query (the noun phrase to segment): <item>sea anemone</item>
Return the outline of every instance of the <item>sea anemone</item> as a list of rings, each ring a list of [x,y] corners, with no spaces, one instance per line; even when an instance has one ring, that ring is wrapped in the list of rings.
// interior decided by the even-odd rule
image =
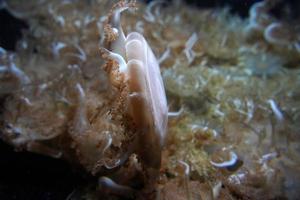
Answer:
[[[17,89],[25,85],[29,84],[31,80],[30,79],[23,70],[18,67],[17,66],[14,59],[14,54],[11,53],[0,47],[0,77],[1,89],[0,94],[3,93],[8,93]]]
[[[264,1],[255,3],[251,8],[249,14],[249,23],[245,31],[248,36],[256,34],[262,35],[265,40],[270,44],[281,47],[286,47],[290,49],[299,51],[300,29],[298,23],[299,19],[297,17],[295,18],[288,13],[292,12],[292,7],[284,7],[284,9],[288,10],[285,15],[280,18],[276,18],[276,16],[271,11],[285,1],[278,1]]]
[[[297,44],[300,36],[297,35],[297,27],[295,28],[290,27],[292,26],[287,26],[286,24],[278,22],[274,22],[267,26],[265,30],[264,31],[264,38],[270,43],[276,45],[287,46],[291,48],[296,47],[295,45]]]

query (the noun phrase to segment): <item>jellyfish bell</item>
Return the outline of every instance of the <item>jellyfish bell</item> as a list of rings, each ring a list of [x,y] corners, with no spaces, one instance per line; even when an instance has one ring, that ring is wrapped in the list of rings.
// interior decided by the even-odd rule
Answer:
[[[129,33],[126,37],[120,24],[120,20],[121,12],[133,6],[132,4],[123,2],[114,10],[109,17],[110,29],[108,32],[113,33],[117,33],[115,40],[109,42],[108,49],[110,50],[105,50],[108,58],[116,61],[119,64],[118,73],[114,73],[112,79],[117,79],[121,76],[124,77],[124,84],[126,84],[128,91],[126,98],[127,106],[125,109],[126,114],[132,119],[134,128],[136,131],[136,141],[134,151],[139,157],[140,160],[146,168],[158,171],[161,161],[161,152],[166,137],[168,116],[168,109],[164,86],[160,72],[158,61],[144,37],[139,33],[135,32]]]

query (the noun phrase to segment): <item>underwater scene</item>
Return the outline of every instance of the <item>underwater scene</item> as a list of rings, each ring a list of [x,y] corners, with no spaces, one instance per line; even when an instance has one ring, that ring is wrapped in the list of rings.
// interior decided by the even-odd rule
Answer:
[[[104,199],[195,200],[300,200],[300,2],[296,0],[202,0],[195,1],[169,0],[141,1],[127,0],[0,0],[0,199],[93,200]]]

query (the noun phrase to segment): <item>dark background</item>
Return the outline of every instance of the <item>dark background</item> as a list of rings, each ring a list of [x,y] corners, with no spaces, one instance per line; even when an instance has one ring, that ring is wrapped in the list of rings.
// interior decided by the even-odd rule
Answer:
[[[26,22],[16,18],[9,13],[6,9],[0,9],[0,46],[7,50],[15,50],[16,43],[22,36],[22,29],[27,29],[28,25]],[[243,17],[247,17],[248,11],[252,4],[262,0],[186,0],[185,3],[193,7],[206,8],[222,7],[226,6],[230,7],[231,11]],[[173,2],[170,0],[165,0],[166,4],[170,4]],[[0,0],[0,8],[2,3],[6,1]],[[149,3],[151,0],[144,0],[144,2]],[[287,0],[290,1],[296,1],[294,0]]]
[[[48,200],[58,199],[65,200],[69,194],[71,194],[75,188],[87,182],[89,178],[88,177],[84,177],[78,173],[67,163],[61,160],[51,158],[27,152],[16,152],[9,146],[1,141],[0,142],[0,200],[20,199],[29,200],[39,199]]]
[[[13,16],[5,9],[1,9],[1,5],[3,5],[4,0],[0,0],[0,46],[8,50],[15,50],[16,41],[22,37],[22,29],[28,29],[28,24],[24,21],[17,19]],[[186,4],[193,7],[204,8],[210,8],[229,7],[231,12],[240,16],[244,18],[248,17],[249,9],[253,4],[263,0],[187,0],[183,0]],[[278,18],[284,18],[288,20],[300,19],[300,0],[280,0],[271,12],[274,16]],[[166,2],[166,6],[176,0],[163,0]],[[152,0],[140,0],[148,3]],[[287,9],[289,12],[287,13]]]

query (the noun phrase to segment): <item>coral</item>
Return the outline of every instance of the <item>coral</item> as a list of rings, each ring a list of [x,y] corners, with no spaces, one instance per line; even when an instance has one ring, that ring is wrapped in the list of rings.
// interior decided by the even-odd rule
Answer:
[[[87,198],[97,190],[98,198],[113,199],[131,198],[192,199],[278,199],[283,198],[296,199],[299,192],[299,123],[300,116],[299,69],[299,54],[294,45],[280,45],[264,38],[264,31],[273,23],[272,37],[281,42],[288,42],[297,35],[296,26],[272,15],[273,4],[260,3],[251,8],[249,21],[231,15],[227,9],[209,10],[200,10],[178,3],[173,5],[157,2],[148,5],[140,4],[135,13],[122,11],[136,9],[130,2],[124,2],[114,7],[107,17],[108,10],[112,7],[112,1],[54,1],[34,2],[21,8],[24,3],[8,2],[9,8],[29,21],[30,28],[19,43],[16,53],[0,50],[1,139],[10,144],[17,150],[26,150],[70,161],[72,167],[83,169],[94,177],[91,189],[85,192],[79,185],[79,190],[86,193]],[[168,101],[168,106],[163,95],[162,79],[164,83]],[[282,33],[287,34],[294,32],[295,36],[282,38]],[[154,66],[153,71],[146,71],[144,66]],[[255,24],[256,29],[249,30],[249,22]],[[174,111],[168,114],[170,118],[166,122],[167,110]],[[283,33],[281,26],[288,27]],[[156,61],[152,54],[158,55]]]
[[[3,66],[3,72],[7,72],[21,83],[22,90],[7,98],[4,104],[4,119],[1,138],[19,150],[25,150],[77,162],[93,175],[101,174],[105,171],[114,171],[129,162],[139,162],[143,163],[141,171],[145,173],[141,184],[151,188],[158,176],[161,163],[161,152],[166,137],[168,108],[163,84],[158,63],[150,47],[142,35],[134,32],[125,37],[121,26],[120,13],[130,7],[135,7],[135,2],[120,1],[112,10],[103,23],[106,38],[104,42],[108,44],[110,51],[102,49],[101,53],[104,63],[103,71],[99,69],[93,69],[93,73],[107,73],[107,77],[99,81],[107,82],[101,85],[98,80],[99,76],[94,76],[89,81],[85,81],[82,65],[90,61],[82,44],[77,43],[68,45],[64,42],[51,43],[52,56],[58,60],[64,58],[69,67],[65,73],[61,73],[59,78],[48,83],[41,83],[37,86],[33,85],[29,87],[29,78],[19,69],[15,65],[13,61],[9,61],[9,67]],[[107,178],[103,178],[98,181],[108,187],[114,187],[113,181]],[[129,185],[133,177],[128,178],[127,182],[122,179],[120,174],[117,181]],[[138,160],[132,160],[128,158],[133,154],[137,154]],[[68,29],[74,29],[64,25],[65,21],[60,20],[60,25]],[[3,49],[3,57],[7,56]],[[69,77],[63,77],[69,72]],[[67,34],[74,34],[72,30]],[[98,89],[99,84],[102,88]]]
[[[268,53],[263,53],[260,51],[255,50],[253,51],[246,51],[242,52],[239,59],[240,59],[240,64],[252,74],[264,77],[270,77],[284,72],[284,61],[281,57]]]

